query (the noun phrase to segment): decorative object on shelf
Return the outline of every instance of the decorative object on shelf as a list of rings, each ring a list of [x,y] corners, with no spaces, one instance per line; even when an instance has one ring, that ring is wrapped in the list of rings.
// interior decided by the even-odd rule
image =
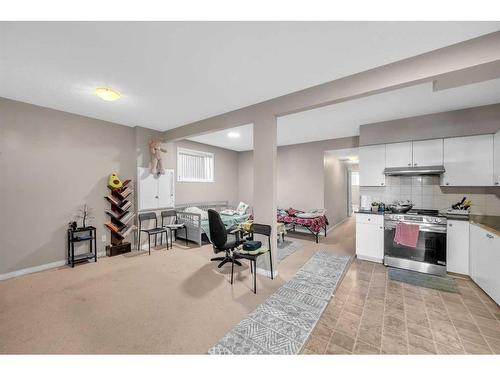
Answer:
[[[79,210],[76,216],[76,219],[81,219],[82,221],[82,228],[86,228],[87,226],[87,221],[89,221],[94,218],[92,215],[93,213],[91,208],[86,204],[84,204]]]
[[[165,174],[165,170],[163,166],[162,153],[166,153],[168,151],[160,146],[165,142],[160,139],[151,139],[149,142],[150,153],[151,155],[150,170],[151,174],[157,175],[161,174],[161,175]]]
[[[124,185],[116,174],[111,174],[108,179],[108,187],[111,189],[117,189],[122,187]]]
[[[105,211],[110,218],[110,222],[104,224],[111,231],[111,244],[106,247],[106,255],[111,256],[126,253],[131,251],[131,246],[130,242],[122,242],[132,231],[136,229],[135,225],[133,225],[133,221],[135,214],[129,210],[132,205],[131,201],[129,200],[133,193],[133,189],[130,185],[131,180],[126,180],[121,182],[117,175],[112,175],[109,177],[120,181],[121,187],[114,187],[115,184],[110,184],[108,181],[108,188],[110,189],[110,193],[105,198],[110,204],[110,209]]]
[[[77,229],[77,222],[75,221],[71,221],[73,222],[69,222],[68,225],[70,229],[75,230]]]
[[[97,263],[97,255],[96,228],[92,226],[80,228],[73,228],[73,226],[76,222],[70,223],[70,227],[67,231],[67,238],[68,244],[67,253],[68,259],[67,263],[73,268],[76,263],[86,261],[93,259]],[[85,241],[89,241],[89,251],[84,253],[75,255],[75,243],[82,242]]]

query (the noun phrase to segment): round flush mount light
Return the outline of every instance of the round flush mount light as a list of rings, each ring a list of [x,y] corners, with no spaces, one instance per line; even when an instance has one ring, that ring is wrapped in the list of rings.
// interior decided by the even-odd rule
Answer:
[[[230,132],[226,135],[230,138],[238,138],[240,137],[240,133],[236,132]]]
[[[96,88],[95,90],[95,94],[102,99],[106,101],[115,101],[119,99],[120,99],[121,95],[119,92],[110,88]]]
[[[359,159],[359,157],[357,156],[351,156],[350,155],[349,160],[355,162],[353,161],[358,161]]]

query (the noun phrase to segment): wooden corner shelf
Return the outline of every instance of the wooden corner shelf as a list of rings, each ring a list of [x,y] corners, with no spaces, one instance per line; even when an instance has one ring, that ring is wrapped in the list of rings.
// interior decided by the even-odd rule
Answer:
[[[110,204],[110,208],[104,212],[109,216],[110,221],[104,224],[110,230],[111,236],[111,245],[107,247],[107,251],[108,255],[131,251],[130,243],[122,241],[136,228],[133,222],[136,213],[129,211],[132,205],[131,199],[134,191],[130,185],[131,181],[130,179],[124,181],[121,188],[112,188],[108,186],[110,193],[104,197]],[[113,251],[112,247],[120,247],[120,251]]]

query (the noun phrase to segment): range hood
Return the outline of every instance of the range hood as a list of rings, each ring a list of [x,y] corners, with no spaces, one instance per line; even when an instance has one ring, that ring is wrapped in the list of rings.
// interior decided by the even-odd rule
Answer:
[[[384,174],[388,176],[405,176],[424,175],[439,175],[445,173],[445,169],[443,165],[439,166],[429,166],[407,167],[400,167],[384,168]]]

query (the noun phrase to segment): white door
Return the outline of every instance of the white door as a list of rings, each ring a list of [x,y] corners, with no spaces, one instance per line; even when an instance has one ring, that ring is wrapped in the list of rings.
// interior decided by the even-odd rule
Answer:
[[[494,136],[494,185],[499,187],[500,183],[500,131],[498,131]]]
[[[172,208],[175,206],[174,191],[174,170],[166,170],[164,175],[160,175],[158,179],[158,193],[159,198],[158,203],[159,204],[158,208]]]
[[[376,145],[372,146],[364,146],[359,148],[359,172],[360,186],[385,186],[385,176],[383,173],[385,166],[385,145]]]
[[[447,225],[448,225],[447,232],[447,256],[446,254],[447,271],[465,275],[469,275],[469,221],[461,220],[448,220]]]
[[[160,206],[158,204],[159,199],[158,192],[158,179],[152,174],[150,172],[149,168],[144,168],[138,167],[138,177],[137,181],[138,189],[138,195],[137,199],[138,203],[138,211],[156,209]]]
[[[432,139],[434,140],[416,141],[413,142],[413,166],[438,166],[443,165],[443,139]]]
[[[412,166],[412,142],[402,142],[396,143],[386,144],[386,167],[408,167]]]
[[[442,177],[442,185],[447,186],[493,186],[493,134],[466,137],[448,138],[444,139],[444,166],[446,171]]]

